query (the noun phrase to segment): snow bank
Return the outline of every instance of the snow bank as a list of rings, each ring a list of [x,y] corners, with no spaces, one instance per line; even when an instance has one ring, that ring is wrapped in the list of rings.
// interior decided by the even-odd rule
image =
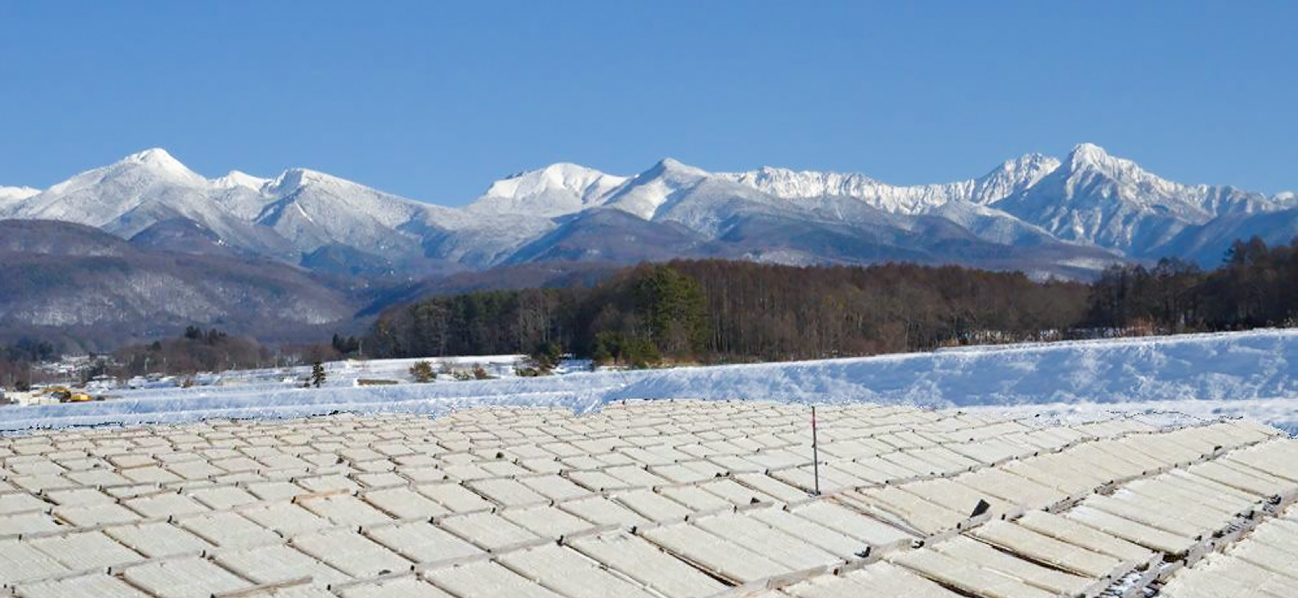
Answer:
[[[1285,396],[1298,397],[1298,330],[1265,330],[1249,332],[1121,339],[1052,344],[1013,345],[853,359],[682,369],[645,377],[616,392],[619,398],[658,397],[740,398],[761,397],[792,401],[860,401],[930,405],[940,407],[1085,402],[1109,403],[1185,399],[1235,399]]]
[[[172,389],[100,403],[0,408],[0,430],[114,423],[174,422],[216,417],[296,417],[340,411],[365,412],[391,411],[438,414],[451,409],[477,405],[557,406],[586,412],[612,400],[647,398],[759,399],[795,402],[866,402],[911,404],[938,407],[1008,407],[1036,405],[1086,405],[1116,409],[1157,401],[1174,408],[1196,401],[1211,401],[1215,410],[1239,400],[1239,406],[1257,408],[1260,420],[1294,424],[1298,419],[1287,405],[1298,402],[1298,330],[1265,330],[1248,332],[992,347],[865,358],[626,372],[579,373],[545,378],[522,378],[377,387],[308,389],[261,387]],[[1234,409],[1229,414],[1251,415]]]

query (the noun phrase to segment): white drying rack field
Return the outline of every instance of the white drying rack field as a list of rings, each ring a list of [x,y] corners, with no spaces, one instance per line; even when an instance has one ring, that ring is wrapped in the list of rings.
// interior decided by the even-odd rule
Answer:
[[[860,404],[818,408],[817,452],[813,452],[809,407],[757,401],[631,401],[582,416],[557,408],[472,408],[435,419],[408,415],[337,416],[55,430],[0,437],[0,592],[23,598],[749,598],[1217,598],[1224,596],[1286,598],[1298,595],[1298,441],[1248,420],[1168,426],[1140,415],[1077,423]]]
[[[837,404],[859,402],[969,409],[1012,410],[1086,415],[1099,411],[1183,412],[1210,419],[1223,415],[1251,416],[1294,433],[1298,425],[1298,329],[1024,345],[998,346],[864,358],[640,371],[608,371],[537,378],[508,377],[481,381],[438,381],[430,384],[365,387],[328,386],[321,389],[302,389],[274,383],[127,392],[119,399],[96,403],[0,408],[0,431],[80,425],[182,422],[211,418],[288,418],[340,412],[444,414],[463,407],[503,405],[568,407],[581,414],[618,400],[686,397],[700,399],[758,399],[784,402]],[[371,363],[364,365],[330,364],[335,382],[377,373],[394,374],[408,367],[408,361]],[[516,357],[461,359],[466,362],[493,359],[502,364]]]

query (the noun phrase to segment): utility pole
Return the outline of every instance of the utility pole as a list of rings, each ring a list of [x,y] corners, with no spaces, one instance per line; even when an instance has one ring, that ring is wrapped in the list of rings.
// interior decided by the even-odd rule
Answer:
[[[811,412],[811,422],[813,442],[813,466],[815,485],[815,490],[814,494],[819,497],[820,493],[819,473],[818,445],[816,421],[816,408],[812,405]]]

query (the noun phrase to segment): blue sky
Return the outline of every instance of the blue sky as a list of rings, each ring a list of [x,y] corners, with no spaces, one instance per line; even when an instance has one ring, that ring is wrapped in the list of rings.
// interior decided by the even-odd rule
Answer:
[[[1063,156],[1076,142],[1091,141],[1178,181],[1229,184],[1269,192],[1298,188],[1298,3],[1290,2],[663,2],[232,2],[0,2],[0,184],[44,187],[143,148],[163,146],[202,175],[217,176],[235,168],[268,177],[292,165],[318,169],[416,199],[451,205],[467,202],[498,177],[558,161],[573,161],[618,174],[634,174],[667,156],[711,170],[751,169],[765,165],[861,172],[894,183],[942,182],[980,175],[1003,159],[1034,151]]]

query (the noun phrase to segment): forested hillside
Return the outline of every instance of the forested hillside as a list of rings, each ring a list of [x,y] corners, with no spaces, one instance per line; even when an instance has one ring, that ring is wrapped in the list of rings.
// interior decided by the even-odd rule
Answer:
[[[331,287],[325,277],[269,260],[204,251],[195,240],[185,241],[194,253],[161,250],[136,245],[92,227],[64,222],[37,220],[0,220],[0,344],[13,344],[25,338],[53,343],[60,352],[108,351],[131,342],[174,335],[191,325],[221,328],[233,334],[256,334],[262,341],[298,341],[323,335],[350,323],[359,301],[345,290],[345,282]]]
[[[594,288],[503,291],[434,297],[386,312],[376,323],[365,345],[378,355],[405,356],[531,352],[553,343],[580,355],[621,362],[775,360],[870,354],[931,348],[943,343],[1039,338],[1041,331],[1060,329],[1080,320],[1086,313],[1087,286],[1072,282],[1037,283],[1020,274],[997,273],[954,267],[889,266],[805,268],[712,260],[638,266],[621,272]]]
[[[1237,241],[1232,244],[1221,267],[1208,272],[1189,262],[1163,259],[1153,268],[1131,265],[1109,268],[1092,286],[1091,304],[1086,324],[1090,326],[1126,328],[1139,327],[1168,332],[1232,330],[1270,326],[1298,326],[1298,238],[1287,246],[1268,247],[1261,239],[1255,237],[1248,241]]]
[[[1235,243],[1221,268],[1209,272],[1177,260],[1164,260],[1155,267],[1125,266],[1110,268],[1094,285],[1060,281],[1036,282],[1021,274],[993,272],[965,268],[891,264],[866,267],[794,267],[718,260],[680,261],[625,269],[593,288],[500,291],[431,297],[384,312],[365,341],[374,355],[398,357],[554,351],[555,347],[597,360],[642,365],[660,362],[704,362],[805,359],[933,349],[939,346],[1134,334],[1221,330],[1292,324],[1298,313],[1298,245],[1269,248],[1259,239]]]

